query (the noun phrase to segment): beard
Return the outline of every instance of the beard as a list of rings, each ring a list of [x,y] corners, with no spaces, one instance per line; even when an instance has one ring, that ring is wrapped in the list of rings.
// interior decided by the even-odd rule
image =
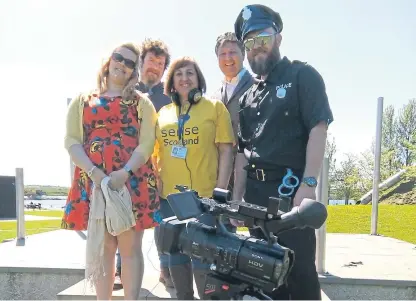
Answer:
[[[145,81],[147,86],[151,87],[155,85],[156,82],[157,81],[152,78],[149,78],[147,77]]]
[[[278,48],[277,47],[273,47],[270,53],[265,56],[267,57],[263,58],[256,58],[257,54],[253,55],[253,57],[249,59],[248,60],[251,68],[254,73],[258,75],[264,76],[270,73],[272,69],[273,69],[275,65],[280,59],[280,53]],[[263,50],[261,50],[257,52],[261,52]]]
[[[156,71],[150,68],[148,69],[147,69],[143,76],[145,81],[148,86],[152,86],[156,84],[158,81],[159,73]]]

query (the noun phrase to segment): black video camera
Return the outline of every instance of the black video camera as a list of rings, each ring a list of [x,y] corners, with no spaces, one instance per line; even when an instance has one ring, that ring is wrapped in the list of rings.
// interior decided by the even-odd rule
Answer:
[[[214,189],[213,198],[201,198],[196,191],[188,190],[186,186],[177,185],[176,189],[180,192],[168,195],[167,200],[176,216],[166,218],[161,222],[157,244],[158,252],[165,254],[181,253],[206,263],[211,264],[210,269],[206,276],[204,294],[200,299],[242,299],[245,294],[260,299],[270,299],[264,292],[269,293],[283,285],[294,263],[294,255],[293,251],[278,244],[276,235],[284,231],[295,228],[311,227],[317,229],[321,227],[327,218],[327,212],[324,205],[311,199],[304,199],[301,205],[286,213],[279,210],[279,204],[285,200],[270,197],[268,208],[243,202],[230,202],[231,195],[230,191],[218,188]],[[236,234],[229,232],[221,221],[221,215],[243,221],[247,227],[259,227],[267,239],[262,239]],[[216,222],[216,226],[209,226],[197,221],[197,217],[204,213],[214,215]]]

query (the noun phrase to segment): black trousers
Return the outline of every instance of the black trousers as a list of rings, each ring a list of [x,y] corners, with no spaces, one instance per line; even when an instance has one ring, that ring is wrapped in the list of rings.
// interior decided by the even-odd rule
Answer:
[[[281,287],[268,295],[274,300],[321,300],[321,293],[318,275],[316,271],[315,261],[316,243],[315,230],[310,228],[306,228],[301,230],[297,229],[287,231],[278,235],[278,243],[293,250],[295,254],[295,263],[288,277],[287,285]],[[281,183],[281,180],[264,182],[248,178],[246,187],[245,200],[247,202],[267,207],[269,196],[278,197],[278,187]],[[261,232],[254,229],[249,232],[253,236],[262,238]],[[287,170],[282,170],[283,176]],[[297,174],[300,180],[302,175]],[[292,196],[295,197],[296,189]]]

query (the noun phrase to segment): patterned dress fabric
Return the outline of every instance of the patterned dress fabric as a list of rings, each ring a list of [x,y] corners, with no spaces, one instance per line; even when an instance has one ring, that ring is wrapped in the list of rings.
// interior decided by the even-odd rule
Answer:
[[[138,117],[137,106],[137,100],[126,101],[119,97],[90,97],[88,101],[84,101],[83,117],[84,139],[84,149],[91,161],[108,175],[113,171],[121,169],[127,163],[138,143],[138,132],[140,128],[141,121]],[[127,180],[126,185],[131,195],[133,211],[136,221],[135,229],[139,231],[157,226],[159,220],[159,197],[157,193],[156,179],[150,159]],[[88,177],[86,172],[76,167],[73,181],[68,196],[62,221],[61,228],[72,230],[87,230],[88,225],[90,197],[93,183]]]

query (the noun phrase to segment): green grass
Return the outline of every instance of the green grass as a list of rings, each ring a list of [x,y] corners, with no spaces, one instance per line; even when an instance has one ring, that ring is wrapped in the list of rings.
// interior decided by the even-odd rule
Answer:
[[[41,220],[37,221],[25,221],[25,231],[26,235],[41,233],[60,229],[61,220]],[[16,229],[17,223],[14,221],[9,222],[7,221],[0,221],[0,244],[4,240],[9,239],[16,238]]]
[[[378,219],[378,233],[382,235],[394,238],[416,244],[416,205],[397,205],[379,204]],[[328,206],[327,233],[333,233],[370,234],[371,222],[371,205]],[[60,220],[47,220],[43,221],[26,221],[26,231],[27,235],[60,229]],[[16,222],[0,222],[0,242],[5,239],[14,238],[16,235]],[[26,211],[25,214],[32,215],[54,217],[61,217],[63,212],[60,210],[45,210],[41,211]]]
[[[411,243],[416,243],[416,205],[397,205],[379,204],[377,233],[389,237],[405,241]],[[352,205],[348,206],[342,205],[332,206],[328,206],[327,233],[365,234],[370,234],[371,224],[371,205]],[[248,230],[243,227],[239,230]]]
[[[416,205],[397,205],[379,204],[378,211],[378,222],[377,233],[383,235],[412,243],[416,243]],[[328,206],[327,233],[333,233],[370,234],[371,224],[371,205],[339,206]]]
[[[25,215],[43,216],[48,217],[59,217],[59,218],[63,216],[63,210],[35,210],[31,211],[27,210],[26,212],[25,210]]]

